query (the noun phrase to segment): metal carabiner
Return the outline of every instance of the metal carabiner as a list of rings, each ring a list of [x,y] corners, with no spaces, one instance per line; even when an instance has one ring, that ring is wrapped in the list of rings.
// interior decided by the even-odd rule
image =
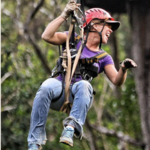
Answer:
[[[83,78],[88,81],[91,82],[93,79],[93,77],[86,73],[87,74],[84,74]]]
[[[76,19],[78,25],[81,30],[83,23],[83,22],[82,18],[78,16],[77,12],[76,11],[75,9],[73,12],[74,16]],[[83,14],[82,10],[78,7],[78,11],[83,15]]]

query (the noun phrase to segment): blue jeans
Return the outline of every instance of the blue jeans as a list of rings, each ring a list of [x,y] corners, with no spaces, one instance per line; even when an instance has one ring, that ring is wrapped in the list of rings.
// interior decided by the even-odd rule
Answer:
[[[30,129],[28,137],[28,142],[29,144],[34,143],[41,145],[41,144],[45,144],[46,140],[47,140],[46,135],[45,127],[48,114],[50,108],[54,110],[59,111],[64,102],[64,91],[62,95],[61,96],[62,90],[62,82],[54,78],[50,78],[45,81],[42,84],[37,92],[34,100],[32,109],[30,125]],[[73,103],[69,116],[63,122],[64,126],[71,125],[75,126],[75,134],[78,138],[82,136],[82,131],[83,131],[82,127],[84,124],[86,117],[88,111],[92,104],[93,100],[93,89],[91,85],[88,81],[82,80],[77,82],[70,86],[71,93],[70,96],[70,102]],[[58,100],[53,102],[53,100],[58,98]]]

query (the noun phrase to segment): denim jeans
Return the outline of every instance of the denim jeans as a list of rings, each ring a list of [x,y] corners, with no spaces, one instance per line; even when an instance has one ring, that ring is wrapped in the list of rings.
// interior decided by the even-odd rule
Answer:
[[[31,116],[30,127],[30,129],[28,137],[28,144],[35,143],[41,145],[41,144],[45,144],[46,140],[47,140],[46,135],[45,127],[48,114],[50,108],[54,110],[59,111],[64,102],[64,91],[62,94],[62,82],[54,78],[49,78],[43,82],[38,91],[36,94],[33,104]],[[77,137],[80,137],[82,133],[82,127],[84,124],[86,117],[88,111],[92,104],[93,100],[93,89],[91,85],[88,81],[82,80],[77,82],[70,86],[71,93],[69,99],[71,103],[73,103],[70,113],[69,117],[65,118],[63,122],[64,126],[71,125],[73,125],[75,128],[76,133],[75,133]],[[58,99],[57,98],[59,99],[55,102],[54,99]]]

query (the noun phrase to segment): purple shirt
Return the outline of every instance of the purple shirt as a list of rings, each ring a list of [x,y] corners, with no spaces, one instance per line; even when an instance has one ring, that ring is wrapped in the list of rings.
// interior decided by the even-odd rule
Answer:
[[[100,59],[98,63],[94,62],[94,65],[98,67],[98,73],[102,73],[104,71],[104,67],[109,64],[114,64],[112,57],[109,55],[107,55],[107,56],[101,59]],[[103,50],[95,52],[92,51],[85,46],[81,54],[80,58],[89,58],[94,56],[102,52]],[[72,80],[73,81],[71,82],[76,82],[82,80],[82,77],[81,76],[77,76],[75,80],[76,81],[74,81],[74,77]],[[79,41],[77,45],[76,44],[77,50],[78,50],[81,43],[81,41]],[[61,81],[62,81],[62,76],[60,75],[56,78]]]

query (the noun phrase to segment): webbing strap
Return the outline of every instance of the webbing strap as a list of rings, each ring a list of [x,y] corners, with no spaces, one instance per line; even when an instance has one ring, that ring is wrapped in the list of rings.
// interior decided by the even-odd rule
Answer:
[[[72,71],[71,73],[71,69],[68,65],[65,81],[66,82],[65,89],[65,101],[63,105],[60,110],[61,111],[66,113],[69,114],[71,107],[71,103],[70,105],[69,99],[70,89],[69,91],[71,81],[77,66],[81,53],[83,44],[81,44],[79,48],[78,52],[74,61],[73,68],[72,66]],[[84,30],[82,28],[81,31],[81,37],[83,37]],[[68,53],[68,48],[69,48],[67,44],[68,44],[66,41],[67,55]],[[67,42],[69,37],[70,39],[70,36],[72,35],[68,34],[67,40]],[[71,31],[72,27],[70,24],[70,30],[68,31]],[[71,75],[71,76],[68,75],[72,74]],[[83,43],[83,40],[82,41]],[[70,51],[69,52],[70,54]],[[71,56],[70,57],[71,59]]]
[[[78,41],[75,43],[79,43],[78,42],[81,38],[80,34],[79,36],[78,34],[75,38],[75,41]]]
[[[80,32],[82,33],[80,33],[82,38],[82,42],[79,48],[78,52],[74,61],[74,62],[73,66],[70,80],[71,80],[73,76],[77,66],[81,53],[83,46],[83,38],[84,30],[85,29],[81,28]]]
[[[83,39],[84,30],[82,27],[80,33],[81,34],[82,42],[79,49],[74,62],[72,70],[72,74],[71,71],[71,55],[69,47],[69,40],[72,34],[71,44],[74,44],[74,37],[73,39],[74,31],[74,25],[76,22],[75,18],[74,20],[73,17],[73,12],[72,14],[72,18],[71,23],[69,29],[69,31],[66,42],[66,46],[68,61],[68,66],[66,70],[65,85],[66,83],[65,88],[65,101],[63,105],[60,110],[61,111],[65,112],[69,114],[71,107],[71,105],[69,101],[70,90],[70,86],[71,80],[75,71],[77,65],[80,57],[81,52],[83,47],[83,42],[84,44]],[[81,3],[82,9],[83,12],[84,10],[83,0],[82,1],[82,5]],[[85,14],[84,17],[85,21],[86,20],[85,18]]]
[[[73,23],[73,21],[70,25],[68,34],[66,42],[67,57],[68,62],[68,66],[66,70],[65,83],[65,102],[62,106],[60,110],[60,111],[65,112],[69,109],[66,108],[69,108],[69,99],[70,89],[69,91],[70,85],[70,83],[71,79],[70,81],[71,69],[71,57],[69,45],[69,42],[73,28],[74,24]]]
[[[89,58],[84,58],[79,60],[84,64],[90,64],[96,62],[97,62],[101,59],[107,56],[108,54],[108,53],[104,51],[98,54],[93,57]]]

